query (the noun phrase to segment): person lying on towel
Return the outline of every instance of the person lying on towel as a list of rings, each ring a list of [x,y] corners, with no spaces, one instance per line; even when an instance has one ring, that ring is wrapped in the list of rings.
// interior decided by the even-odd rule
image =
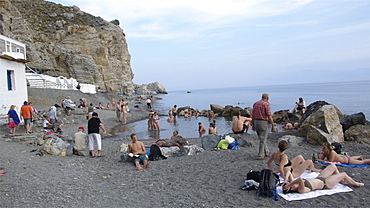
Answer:
[[[347,185],[358,186],[364,186],[364,183],[360,183],[355,181],[344,172],[340,173],[335,165],[331,164],[324,169],[316,178],[310,178],[306,179],[298,178],[295,181],[292,175],[288,173],[288,178],[286,178],[282,188],[284,194],[291,193],[301,193],[299,194],[307,193],[314,190],[332,189],[340,182]]]
[[[353,156],[351,157],[347,155],[340,155],[336,153],[333,149],[334,149],[334,146],[333,146],[328,143],[324,143],[323,146],[323,147],[318,153],[318,158],[320,161],[339,162],[343,164],[353,165],[357,165],[370,164],[370,159],[363,159],[362,155],[360,156]]]

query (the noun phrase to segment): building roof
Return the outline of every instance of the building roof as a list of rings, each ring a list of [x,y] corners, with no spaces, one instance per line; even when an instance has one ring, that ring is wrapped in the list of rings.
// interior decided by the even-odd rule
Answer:
[[[22,63],[26,63],[31,61],[28,60],[22,59],[16,59],[11,56],[7,55],[0,55],[0,58],[6,59],[10,61],[14,61]]]

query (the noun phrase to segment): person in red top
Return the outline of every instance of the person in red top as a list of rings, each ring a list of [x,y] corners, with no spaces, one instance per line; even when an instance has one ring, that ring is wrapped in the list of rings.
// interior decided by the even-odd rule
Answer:
[[[32,133],[31,128],[31,115],[33,115],[33,108],[29,105],[27,101],[24,101],[24,105],[21,107],[20,112],[21,119],[24,119],[25,129],[26,129],[26,133]]]
[[[269,151],[267,145],[266,140],[268,136],[269,122],[273,125],[274,124],[270,110],[270,105],[268,101],[270,96],[266,93],[264,93],[261,100],[254,103],[252,111],[252,118],[253,130],[255,130],[256,131],[260,141],[259,148],[258,158],[256,159],[262,160],[266,159],[269,154]]]

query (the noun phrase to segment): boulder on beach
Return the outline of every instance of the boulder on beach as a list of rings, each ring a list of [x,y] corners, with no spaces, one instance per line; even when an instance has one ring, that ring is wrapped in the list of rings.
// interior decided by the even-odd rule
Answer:
[[[219,135],[211,134],[212,135],[207,135],[202,137],[201,139],[202,147],[205,150],[211,150],[212,148],[216,148],[218,144],[221,139]]]
[[[361,143],[365,143],[370,144],[370,126],[366,125],[358,125],[360,124],[350,127],[346,132],[345,130],[344,136],[346,141],[355,141]]]
[[[298,130],[301,135],[306,137],[308,142],[311,143],[321,144],[325,142],[330,142],[328,143],[337,142],[344,142],[344,137],[342,127],[339,119],[338,112],[337,108],[333,105],[324,105],[315,112],[310,115],[304,122]]]
[[[340,122],[343,128],[343,130],[344,132],[351,127],[358,124],[364,125],[366,121],[365,115],[361,112],[360,113],[349,115],[351,116],[346,116],[340,119]]]

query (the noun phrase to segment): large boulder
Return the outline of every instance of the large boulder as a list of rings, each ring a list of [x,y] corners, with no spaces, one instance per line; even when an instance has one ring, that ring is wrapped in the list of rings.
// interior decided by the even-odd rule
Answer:
[[[330,142],[328,143],[337,142],[344,142],[344,137],[338,114],[337,109],[334,105],[324,105],[319,109],[308,117],[307,118],[298,130],[299,133],[307,138],[307,141],[310,143],[322,144],[324,142]]]
[[[180,148],[176,146],[168,147],[160,147],[161,152],[163,156],[167,157],[174,156],[189,156],[204,152],[204,149],[196,145],[185,145],[184,147],[180,149]]]
[[[344,134],[345,140],[348,141],[355,141],[361,143],[365,143],[370,144],[370,126],[366,125],[357,125],[350,127]]]
[[[356,114],[355,114],[341,118],[340,120],[341,126],[342,124],[343,130],[344,132],[352,126],[359,124],[364,125],[366,121],[365,115],[361,112]]]
[[[225,108],[219,105],[214,104],[210,104],[210,109],[216,114],[221,115]]]
[[[251,116],[252,108],[251,107],[247,107],[245,108],[241,111],[241,115],[246,117],[250,117]]]
[[[243,109],[237,106],[236,107],[229,105],[225,106],[225,107],[221,115],[221,116],[226,117],[230,117],[234,115],[234,112],[238,112],[243,110]]]
[[[275,112],[274,112],[272,116],[274,121],[274,122],[279,123],[286,121],[289,117],[289,110],[280,110]]]
[[[292,135],[284,135],[284,136],[278,139],[278,143],[279,142],[282,140],[284,140],[288,142],[289,143],[289,147],[298,147],[299,145],[299,143],[303,142],[304,138],[303,137],[299,137]]]
[[[232,137],[237,141],[237,145],[240,147],[253,147],[253,143],[251,141],[255,135],[251,135],[247,133],[239,134],[232,134],[234,133],[228,135]]]
[[[207,135],[202,137],[201,140],[202,148],[205,150],[211,150],[213,148],[217,147],[218,144],[220,140],[221,139],[219,135],[211,134],[212,135]]]

